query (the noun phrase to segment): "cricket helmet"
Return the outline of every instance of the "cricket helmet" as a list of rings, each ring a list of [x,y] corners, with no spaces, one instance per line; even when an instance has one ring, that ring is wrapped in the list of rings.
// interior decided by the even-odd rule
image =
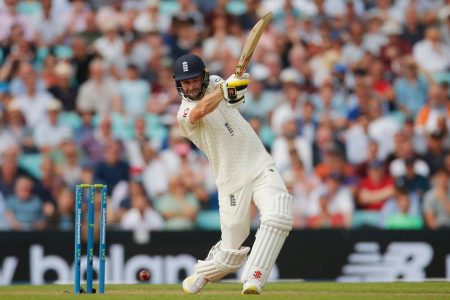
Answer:
[[[201,58],[196,55],[192,54],[187,54],[178,58],[175,63],[173,77],[175,81],[178,92],[183,96],[184,94],[182,90],[180,81],[185,80],[192,79],[201,76],[202,78],[202,96],[203,96],[209,84],[209,73],[204,63]],[[194,100],[199,100],[198,98]]]

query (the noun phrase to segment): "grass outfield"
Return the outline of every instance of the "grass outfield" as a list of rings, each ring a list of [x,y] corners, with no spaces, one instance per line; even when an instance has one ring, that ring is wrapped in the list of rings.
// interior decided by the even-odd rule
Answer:
[[[266,285],[264,293],[258,296],[252,295],[240,295],[241,284],[231,283],[210,284],[198,295],[184,295],[180,285],[154,285],[150,284],[128,285],[107,285],[106,295],[81,295],[82,298],[101,299],[215,299],[242,299],[246,298],[269,299],[359,299],[367,300],[372,299],[450,299],[450,282],[400,283],[309,283],[300,282],[296,283],[271,283]],[[74,299],[74,295],[65,293],[65,290],[72,290],[72,286],[66,285],[49,285],[43,286],[16,285],[0,287],[0,299],[23,299],[27,300],[42,299]]]

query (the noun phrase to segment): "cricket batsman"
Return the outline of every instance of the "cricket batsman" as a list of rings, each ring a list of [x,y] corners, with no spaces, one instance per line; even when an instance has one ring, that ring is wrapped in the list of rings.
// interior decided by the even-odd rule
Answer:
[[[177,117],[182,135],[189,139],[206,154],[212,167],[219,193],[219,204],[221,228],[221,240],[211,248],[206,260],[199,260],[194,269],[194,273],[185,279],[182,284],[184,291],[189,294],[197,294],[209,282],[216,282],[228,274],[236,271],[246,262],[241,279],[243,283],[243,294],[260,294],[285,240],[292,228],[292,197],[288,192],[272,158],[265,149],[259,138],[250,125],[241,115],[237,108],[244,103],[246,90],[249,82],[249,74],[245,73],[240,79],[233,75],[225,81],[218,76],[210,75],[201,58],[191,53],[178,58],[175,63],[173,77],[182,100]],[[261,221],[252,250],[249,256],[250,248],[241,246],[250,233],[250,208],[252,199],[260,211]]]

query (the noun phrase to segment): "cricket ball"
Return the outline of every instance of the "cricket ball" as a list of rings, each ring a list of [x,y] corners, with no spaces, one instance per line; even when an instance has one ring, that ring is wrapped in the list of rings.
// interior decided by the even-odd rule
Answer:
[[[142,281],[148,281],[150,279],[150,275],[149,271],[144,269],[139,272],[139,279]]]

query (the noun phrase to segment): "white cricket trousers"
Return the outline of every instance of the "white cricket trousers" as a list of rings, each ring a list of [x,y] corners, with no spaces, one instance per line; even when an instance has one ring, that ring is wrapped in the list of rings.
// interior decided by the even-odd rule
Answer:
[[[250,213],[251,201],[253,200],[260,212],[261,217],[267,212],[275,211],[276,206],[276,202],[279,198],[280,194],[288,193],[287,189],[275,165],[266,168],[252,181],[234,193],[227,195],[221,195],[219,199],[219,208],[220,212],[222,249],[239,249],[248,236],[250,231]]]

